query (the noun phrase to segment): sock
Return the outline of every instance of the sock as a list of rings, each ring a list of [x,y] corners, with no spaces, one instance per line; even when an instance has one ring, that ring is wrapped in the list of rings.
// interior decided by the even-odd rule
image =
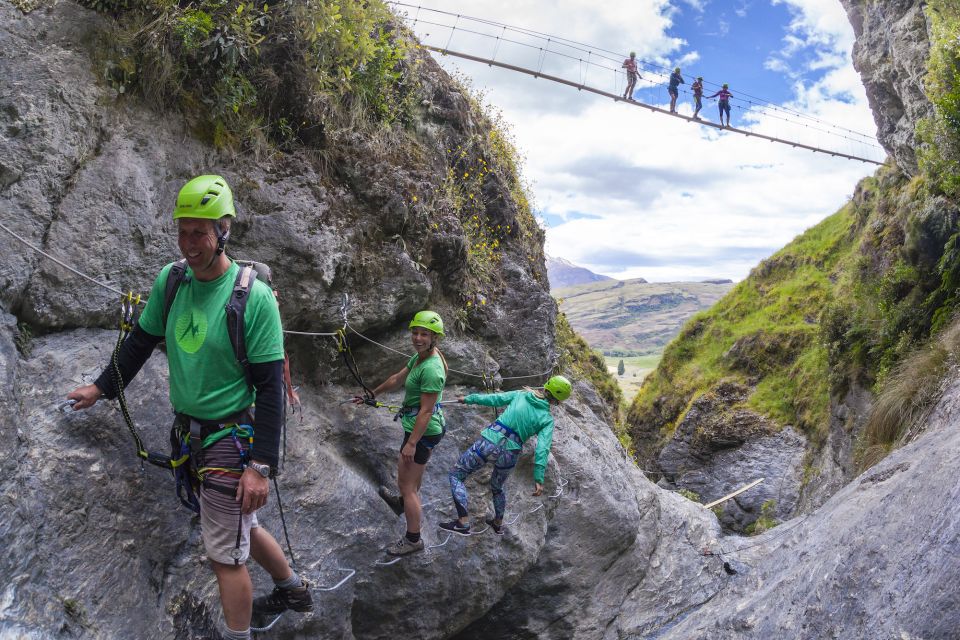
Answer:
[[[274,579],[274,584],[281,589],[288,589],[302,587],[303,582],[299,575],[294,571],[291,570],[291,576],[285,580],[278,581]]]
[[[224,624],[221,633],[223,640],[251,640],[251,632],[249,628],[241,631],[232,630]]]
[[[406,534],[406,539],[412,543],[416,543],[420,541],[421,536],[419,532],[414,533],[407,531]]]

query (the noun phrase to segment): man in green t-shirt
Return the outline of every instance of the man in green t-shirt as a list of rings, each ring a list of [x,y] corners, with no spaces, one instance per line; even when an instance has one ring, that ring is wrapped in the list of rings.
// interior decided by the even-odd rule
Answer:
[[[166,339],[170,384],[170,399],[179,420],[190,423],[192,433],[203,439],[205,445],[190,457],[191,470],[198,482],[202,539],[218,581],[225,624],[222,635],[226,640],[250,639],[251,611],[262,619],[290,609],[301,612],[313,610],[308,585],[291,570],[282,550],[271,534],[259,527],[255,512],[265,504],[269,490],[268,479],[276,468],[283,415],[283,337],[277,303],[268,285],[255,280],[249,290],[244,316],[244,334],[249,370],[238,362],[227,329],[226,312],[240,268],[224,252],[235,210],[232,193],[223,177],[204,174],[190,181],[179,192],[173,216],[178,226],[178,243],[187,268],[165,319],[166,284],[173,265],[167,265],[158,275],[143,313],[118,354],[117,366],[124,388],[139,371],[159,342]],[[114,398],[118,392],[111,364],[93,384],[82,386],[68,394],[76,410],[91,407],[101,397]],[[250,555],[273,577],[276,586],[271,594],[252,600],[252,581],[244,563]],[[241,435],[252,428],[252,443]],[[231,433],[214,441],[213,434]]]

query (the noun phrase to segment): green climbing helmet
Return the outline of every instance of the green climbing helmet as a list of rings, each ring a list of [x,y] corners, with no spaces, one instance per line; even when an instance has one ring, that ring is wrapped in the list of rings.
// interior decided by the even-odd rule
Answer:
[[[191,180],[184,185],[179,192],[173,214],[173,219],[185,218],[196,218],[217,220],[224,216],[236,216],[232,193],[225,179],[217,175],[201,175]]]
[[[563,402],[570,397],[572,388],[570,381],[564,376],[558,375],[550,378],[544,386],[544,389],[554,398],[559,402]]]
[[[630,57],[633,58],[637,55],[636,54],[634,51],[631,51],[629,54]]]
[[[433,311],[423,310],[416,314],[409,324],[409,328],[419,327],[424,328],[440,336],[444,336],[443,322],[439,314]]]

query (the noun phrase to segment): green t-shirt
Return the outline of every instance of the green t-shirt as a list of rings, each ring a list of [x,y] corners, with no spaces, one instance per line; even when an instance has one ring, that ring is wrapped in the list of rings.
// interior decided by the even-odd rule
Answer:
[[[248,387],[243,368],[236,359],[227,330],[225,306],[229,301],[240,266],[234,262],[222,276],[210,282],[197,281],[189,267],[171,307],[165,331],[163,325],[163,310],[166,283],[172,264],[163,268],[153,285],[148,302],[139,320],[140,328],[153,335],[165,335],[169,370],[170,400],[175,410],[204,420],[213,420],[230,416],[250,406],[255,400],[255,393]],[[283,336],[277,303],[269,286],[258,280],[251,288],[245,312],[245,336],[248,358],[251,363],[262,363],[284,359]]]
[[[442,400],[442,393],[445,383],[446,374],[442,359],[436,354],[419,363],[419,356],[415,355],[411,357],[406,366],[410,370],[405,380],[405,396],[402,404],[403,408],[420,408],[421,393],[438,393],[437,403]],[[431,417],[424,435],[438,435],[443,432],[444,418],[442,412],[438,410]],[[404,431],[412,432],[416,421],[416,415],[404,415],[401,420]]]

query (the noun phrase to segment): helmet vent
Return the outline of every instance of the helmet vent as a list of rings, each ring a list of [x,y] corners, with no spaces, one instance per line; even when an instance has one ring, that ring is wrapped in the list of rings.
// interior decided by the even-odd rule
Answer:
[[[202,198],[202,199],[200,203],[201,206],[207,204],[211,198],[212,197],[209,193]]]

